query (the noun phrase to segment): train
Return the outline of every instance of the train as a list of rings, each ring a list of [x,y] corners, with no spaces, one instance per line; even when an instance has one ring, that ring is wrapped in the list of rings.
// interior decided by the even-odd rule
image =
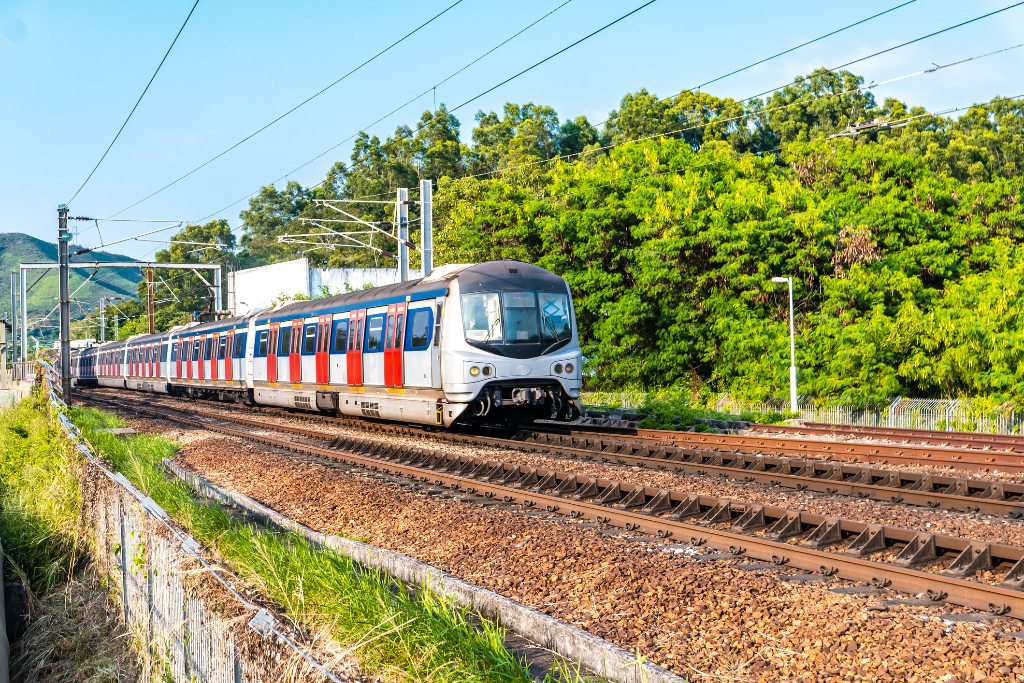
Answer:
[[[96,345],[72,353],[72,383],[82,387],[105,387],[446,427],[470,424],[516,424],[542,419],[570,421],[579,416],[578,402],[582,383],[581,353],[572,296],[566,280],[540,267],[522,262],[506,260],[436,267],[423,278],[314,300],[293,301],[240,316],[179,326],[161,334],[146,334]]]

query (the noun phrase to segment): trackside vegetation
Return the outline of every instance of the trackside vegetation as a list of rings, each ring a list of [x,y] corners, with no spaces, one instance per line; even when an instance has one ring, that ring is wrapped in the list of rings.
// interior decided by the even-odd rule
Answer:
[[[113,608],[106,585],[89,561],[87,545],[79,523],[80,502],[77,452],[71,449],[51,422],[47,397],[38,389],[19,404],[0,411],[0,540],[4,549],[3,566],[6,580],[23,580],[29,596],[29,621],[26,631],[11,645],[11,680],[39,683],[61,683],[67,681],[140,680],[138,660]]]
[[[243,523],[215,505],[197,500],[187,485],[168,476],[161,461],[173,456],[178,446],[166,439],[144,434],[123,439],[102,430],[124,424],[108,413],[86,408],[71,408],[69,416],[98,451],[206,546],[212,549],[232,570],[262,594],[271,599],[296,621],[327,633],[358,661],[365,672],[384,676],[387,680],[444,681],[532,681],[526,662],[509,652],[503,642],[503,627],[425,589],[413,591],[383,573],[360,568],[344,556],[313,546],[296,533],[272,531]],[[547,675],[548,681],[579,680],[579,674],[563,662]]]
[[[856,73],[818,69],[764,98],[740,101],[697,91],[662,98],[643,89],[625,95],[600,130],[583,117],[561,119],[550,106],[508,103],[501,112],[478,112],[470,135],[443,105],[383,138],[360,134],[348,162],[337,162],[319,184],[266,186],[249,201],[238,240],[225,220],[185,227],[177,239],[222,243],[226,249],[204,251],[202,257],[245,268],[295,258],[306,246],[282,244],[276,238],[297,231],[297,219],[323,217],[316,199],[391,197],[397,187],[416,187],[420,177],[438,180],[434,198],[436,264],[511,258],[533,262],[565,277],[573,290],[591,389],[686,387],[695,394],[722,394],[753,402],[788,395],[788,295],[771,277],[794,276],[799,386],[804,395],[851,404],[886,403],[894,396],[937,398],[970,397],[999,402],[1024,400],[1024,297],[1020,297],[1024,270],[1024,116],[1019,99],[995,98],[946,117],[891,97],[880,102]],[[178,285],[177,300],[160,311],[161,322],[183,321],[206,305],[206,287],[189,275]],[[312,266],[391,265],[355,250],[323,248],[308,252]],[[186,246],[174,245],[157,255],[158,260],[182,260]],[[390,207],[370,205],[365,217],[388,222]],[[125,310],[141,314],[141,305],[132,301]]]

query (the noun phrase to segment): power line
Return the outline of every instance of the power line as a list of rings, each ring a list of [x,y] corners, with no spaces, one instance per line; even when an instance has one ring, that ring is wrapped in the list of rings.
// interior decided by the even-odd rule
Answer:
[[[647,2],[597,29],[550,55],[458,105],[448,111],[453,112],[467,105],[582,43],[656,2],[658,0],[648,0]],[[430,92],[435,88],[471,66],[489,54],[549,16],[568,3],[565,2],[525,27],[512,36],[474,60],[464,67],[402,105],[381,117],[363,129],[377,124]],[[356,136],[358,131],[272,182],[276,183],[317,160]],[[237,200],[199,220],[201,222],[255,195],[259,189]],[[405,137],[413,135],[425,126],[422,122],[414,129],[405,134]],[[327,179],[309,188],[314,189],[325,183]]]
[[[833,72],[870,59],[951,31],[1015,8],[1024,5],[1024,0],[1013,4],[933,32],[873,53],[861,58],[855,59],[827,70]],[[791,84],[787,83],[750,97],[745,102],[783,89]]]
[[[504,40],[475,58],[460,68],[409,100],[381,116],[374,121],[313,157],[270,183],[274,185],[299,171],[354,138],[361,132],[366,130],[385,120],[413,103],[465,71],[569,4],[573,0],[566,0],[554,8],[525,26]],[[256,195],[260,190],[256,190],[205,216],[191,223],[199,224],[237,204]]]
[[[75,193],[66,203],[70,205],[82,190],[102,163],[125,128],[152,84],[191,17],[199,2],[196,0],[160,62],[133,107],[99,160]]]
[[[217,160],[274,125],[348,78],[391,50],[463,2],[463,0],[457,0],[415,28],[410,31],[323,88],[219,153],[148,195],[108,217],[115,217],[154,197]]]
[[[606,144],[596,148],[551,157],[502,169],[490,170],[463,176],[459,178],[476,178],[549,163],[563,159],[568,159],[607,150],[624,144],[702,129],[713,123],[720,124],[743,120],[748,114],[744,113],[733,117],[719,118],[709,122]],[[837,93],[826,94],[823,98],[842,96],[855,94],[897,81],[934,73],[942,69],[961,65],[965,63],[1024,47],[1023,43],[941,65],[934,65],[927,69],[898,77]],[[789,103],[760,110],[756,114],[761,115],[807,103],[807,100],[796,100]],[[890,48],[854,61],[863,61],[896,48]],[[742,103],[748,103],[760,97],[756,95],[738,101]],[[793,84],[789,84],[765,92],[761,95],[779,90]],[[904,44],[909,44],[921,39],[917,39]],[[829,72],[843,67],[836,67]],[[1017,5],[1024,4],[1024,0]]]
[[[706,86],[720,81],[805,47],[850,29],[914,3],[917,0],[909,0],[893,7],[837,29],[754,62],[714,78],[691,88],[688,90],[698,90]]]

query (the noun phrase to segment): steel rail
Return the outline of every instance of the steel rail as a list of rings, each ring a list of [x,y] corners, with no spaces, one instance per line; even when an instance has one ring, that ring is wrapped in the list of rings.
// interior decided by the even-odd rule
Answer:
[[[1016,519],[1024,517],[1024,484],[928,474],[923,472],[885,470],[854,464],[835,463],[819,459],[719,453],[700,449],[615,439],[603,439],[580,447],[578,439],[565,446],[566,436],[547,434],[532,439],[529,432],[517,439],[447,432],[428,432],[418,427],[385,423],[368,423],[364,420],[332,417],[334,421],[359,428],[383,431],[398,435],[478,446],[503,447],[527,452],[616,465],[630,465],[677,473],[720,476],[742,483],[756,483],[885,502],[1005,516]],[[333,435],[318,430],[288,425],[280,428],[308,437],[330,439]],[[247,417],[231,416],[232,420],[259,428],[267,424]],[[296,416],[282,409],[260,407],[265,410],[288,417]]]
[[[933,445],[1024,454],[1024,438],[1018,436],[969,432],[955,432],[855,425],[836,425],[810,422],[799,425],[752,424],[747,431],[762,434],[826,435],[832,437],[847,437],[897,440],[901,442]]]
[[[628,485],[619,482],[474,457],[436,453],[355,437],[338,437],[326,448],[268,434],[281,426],[261,423],[259,433],[234,427],[230,418],[199,417],[177,409],[132,405],[127,410],[310,456],[462,492],[529,508],[536,507],[629,530],[688,540],[691,545],[712,547],[737,557],[744,556],[858,582],[867,582],[907,593],[925,594],[935,602],[946,601],[1024,620],[1024,549],[759,505],[742,504],[680,491]],[[1000,584],[979,583],[964,577],[1010,565]],[[942,574],[915,568],[953,557]],[[899,551],[892,563],[870,560],[868,555]],[[824,549],[845,544],[844,553]],[[695,524],[683,520],[697,517]]]
[[[634,438],[648,441],[742,453],[768,453],[778,455],[794,455],[842,458],[866,462],[884,462],[896,464],[930,465],[957,469],[990,471],[995,470],[1014,473],[1024,472],[1024,455],[989,451],[969,450],[910,444],[889,444],[815,440],[755,435],[750,436],[699,432],[608,427],[582,429],[544,425],[539,427],[536,434],[559,434],[585,439],[598,439],[611,436]]]

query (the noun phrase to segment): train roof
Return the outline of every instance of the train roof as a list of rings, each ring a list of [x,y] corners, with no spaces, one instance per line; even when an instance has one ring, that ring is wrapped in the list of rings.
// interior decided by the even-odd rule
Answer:
[[[295,302],[272,309],[262,311],[257,314],[257,323],[273,320],[304,317],[328,310],[357,308],[359,304],[382,305],[386,303],[400,302],[416,295],[441,296],[446,294],[452,281],[459,280],[462,291],[480,291],[500,289],[522,290],[553,289],[564,290],[566,286],[563,279],[538,266],[518,261],[504,260],[472,264],[456,264],[435,268],[424,278],[313,300]],[[495,287],[500,280],[501,286]]]

